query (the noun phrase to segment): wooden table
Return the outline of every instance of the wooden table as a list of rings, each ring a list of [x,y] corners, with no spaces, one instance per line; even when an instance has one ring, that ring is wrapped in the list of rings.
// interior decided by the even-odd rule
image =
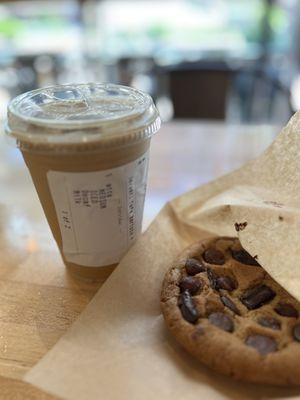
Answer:
[[[7,144],[1,134],[0,139],[0,333],[0,398],[5,400],[14,399],[50,399],[54,398],[21,381],[22,376],[53,346],[87,305],[101,284],[78,282],[66,273],[55,244],[52,238],[28,172],[18,150]],[[159,134],[153,139],[152,144],[148,191],[145,209],[144,227],[147,226],[167,200],[242,165],[246,161],[256,156],[266,148],[278,131],[275,127],[265,126],[233,126],[222,124],[187,121],[189,122],[174,122],[164,125]]]

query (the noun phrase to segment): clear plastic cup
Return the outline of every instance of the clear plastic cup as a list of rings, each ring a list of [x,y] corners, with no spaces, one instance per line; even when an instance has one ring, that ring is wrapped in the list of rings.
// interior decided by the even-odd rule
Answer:
[[[65,264],[70,271],[83,278],[104,279],[108,276],[140,234],[141,230],[147,179],[150,139],[160,126],[160,118],[150,96],[133,88],[111,84],[81,84],[79,85],[61,85],[35,90],[16,97],[9,105],[6,132],[12,138],[20,149],[33,181],[50,227],[58,246]]]

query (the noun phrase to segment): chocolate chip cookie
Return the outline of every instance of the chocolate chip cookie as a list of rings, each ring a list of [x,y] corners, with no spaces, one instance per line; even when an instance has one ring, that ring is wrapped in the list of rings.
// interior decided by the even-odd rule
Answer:
[[[167,273],[164,280],[161,297],[161,306],[166,323],[171,332],[182,346],[195,357],[218,372],[229,375],[234,378],[247,381],[280,385],[300,385],[300,304],[270,277],[260,265],[257,256],[253,257],[242,248],[238,239],[233,238],[219,237],[195,243],[183,252]]]

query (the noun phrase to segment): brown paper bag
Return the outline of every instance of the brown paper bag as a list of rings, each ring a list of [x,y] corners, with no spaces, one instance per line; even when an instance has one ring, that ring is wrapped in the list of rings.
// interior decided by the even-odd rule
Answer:
[[[49,392],[66,399],[91,400],[97,399],[116,400],[126,399],[143,400],[256,399],[274,398],[279,399],[300,398],[300,388],[278,388],[240,383],[215,373],[195,361],[177,345],[167,333],[160,309],[160,297],[161,283],[166,270],[176,255],[187,245],[211,234],[239,236],[243,246],[252,256],[257,255],[259,263],[285,288],[300,301],[300,112],[291,119],[288,125],[260,158],[249,163],[242,168],[211,183],[179,197],[166,205],[152,224],[128,253],[76,322],[54,347],[26,376],[25,380]],[[245,223],[245,229],[236,231],[235,224]]]

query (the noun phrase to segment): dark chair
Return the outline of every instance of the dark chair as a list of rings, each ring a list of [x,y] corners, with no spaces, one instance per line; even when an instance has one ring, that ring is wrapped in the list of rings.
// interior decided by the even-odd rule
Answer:
[[[224,62],[218,63],[197,63],[181,64],[168,70],[170,96],[173,103],[175,118],[191,118],[212,119],[225,120],[226,108],[226,102],[231,76],[231,70]]]

